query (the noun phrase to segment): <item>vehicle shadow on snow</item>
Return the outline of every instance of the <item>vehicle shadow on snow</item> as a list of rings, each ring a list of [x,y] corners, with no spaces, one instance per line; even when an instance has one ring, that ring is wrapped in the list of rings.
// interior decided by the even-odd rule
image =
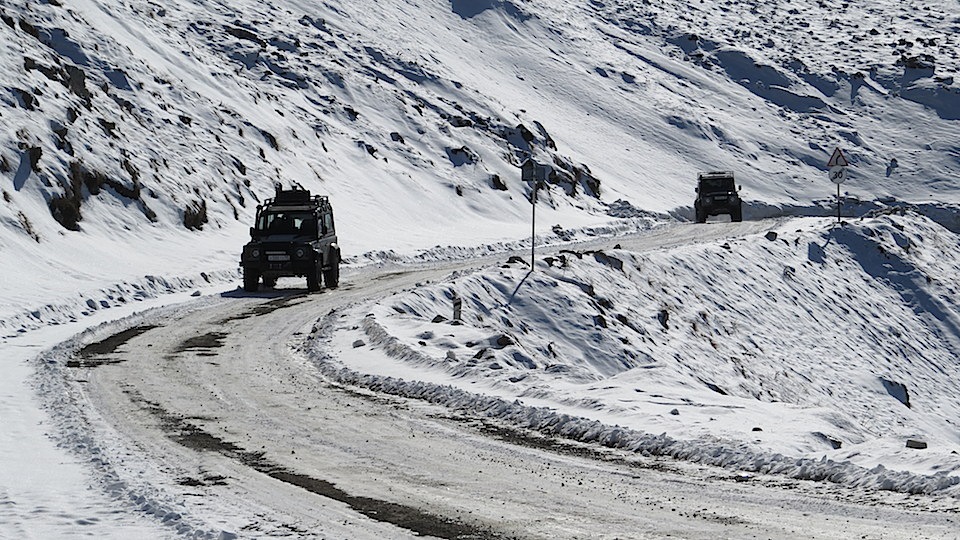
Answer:
[[[270,314],[280,309],[301,304],[306,301],[311,293],[304,289],[274,289],[270,288],[255,292],[245,292],[241,286],[234,290],[221,293],[221,297],[234,299],[253,298],[262,300],[252,304],[244,304],[243,311],[223,319],[221,323],[226,323]]]
[[[221,298],[249,298],[274,299],[290,299],[308,296],[311,292],[304,288],[263,288],[256,292],[247,292],[240,285],[235,289],[221,293]]]

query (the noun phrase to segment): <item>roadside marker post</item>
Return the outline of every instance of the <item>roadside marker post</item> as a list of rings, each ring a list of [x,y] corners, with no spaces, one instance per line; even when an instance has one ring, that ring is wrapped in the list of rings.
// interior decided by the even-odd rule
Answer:
[[[462,311],[462,299],[458,293],[455,290],[453,293],[453,316],[452,321],[456,322],[461,321]]]
[[[828,162],[827,165],[829,169],[828,175],[831,181],[837,185],[837,218],[839,224],[841,221],[841,194],[840,187],[847,177],[847,168],[850,164],[839,147],[836,147]]]
[[[525,182],[531,182],[533,190],[531,197],[532,212],[531,235],[531,255],[530,272],[534,272],[535,262],[535,233],[536,229],[535,222],[535,213],[538,191],[540,184],[547,179],[549,172],[549,167],[538,163],[528,158],[521,166],[521,179]]]

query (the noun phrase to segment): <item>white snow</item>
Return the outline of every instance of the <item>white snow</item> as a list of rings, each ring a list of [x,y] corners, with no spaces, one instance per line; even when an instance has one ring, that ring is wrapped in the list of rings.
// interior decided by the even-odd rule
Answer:
[[[955,2],[658,2],[542,0],[386,0],[343,3],[181,0],[81,0],[40,2],[3,0],[0,11],[0,351],[5,373],[0,380],[0,536],[152,536],[152,526],[122,513],[70,448],[58,448],[34,373],[38,353],[90,328],[146,309],[236,287],[238,256],[257,203],[272,194],[274,182],[295,183],[332,198],[348,268],[473,258],[530,247],[529,187],[520,182],[519,164],[529,156],[554,168],[559,180],[541,193],[537,209],[537,242],[553,245],[637,232],[684,239],[652,250],[642,238],[540,259],[534,274],[520,261],[463,274],[348,311],[316,361],[328,374],[385,391],[414,395],[556,434],[731,468],[956,498],[960,481],[958,267],[956,231],[960,231],[960,88],[957,81],[960,21]],[[746,201],[745,220],[771,219],[772,240],[760,233],[690,244],[694,176],[707,169],[734,170]],[[834,187],[826,178],[826,161],[837,146],[852,160],[843,209],[849,218],[843,227],[832,223]],[[56,198],[79,204],[77,230],[67,230],[50,215]],[[464,299],[463,325],[432,321],[437,314],[450,319],[452,292]],[[206,212],[201,231],[183,226],[187,209]],[[906,448],[908,438],[927,442],[925,451]],[[724,227],[723,217],[701,227]]]
[[[530,275],[524,262],[463,276],[384,299],[374,307],[360,305],[345,319],[332,318],[340,329],[333,337],[336,365],[380,377],[362,384],[406,395],[431,394],[431,400],[462,408],[463,392],[493,396],[504,400],[493,416],[578,439],[758,472],[775,471],[792,476],[913,492],[957,491],[960,482],[956,417],[960,403],[956,379],[957,291],[949,278],[958,271],[954,234],[919,216],[895,213],[837,226],[828,219],[793,219],[779,223],[772,233],[640,254],[622,249],[568,252],[549,258]],[[928,448],[920,455],[904,446],[909,438],[927,442]],[[462,298],[462,322],[452,323],[454,294]],[[419,382],[382,381],[387,378],[429,382],[437,387],[424,390]],[[337,375],[351,382],[357,374]]]

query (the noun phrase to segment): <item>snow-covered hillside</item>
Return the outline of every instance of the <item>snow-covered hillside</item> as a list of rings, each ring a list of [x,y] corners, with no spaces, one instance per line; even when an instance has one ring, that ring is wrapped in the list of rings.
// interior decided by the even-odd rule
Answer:
[[[955,234],[925,219],[911,213],[875,216],[839,227],[826,220],[787,220],[761,235],[639,254],[627,249],[568,251],[546,258],[531,276],[527,262],[518,259],[498,269],[466,275],[386,299],[374,308],[362,306],[338,324],[339,362],[354,371],[379,376],[362,384],[464,407],[462,391],[499,396],[507,401],[497,407],[483,406],[485,413],[551,434],[758,472],[776,471],[794,476],[915,492],[932,492],[960,485],[959,365],[960,309],[955,277],[960,273]],[[462,301],[462,320],[451,321],[455,297]],[[440,385],[424,389],[422,383],[383,382],[382,376]],[[907,447],[908,439],[925,443],[923,452]]]
[[[91,492],[87,459],[100,460],[96,426],[85,425],[77,402],[52,413],[83,439],[79,458],[49,440],[50,413],[39,406],[33,362],[43,350],[81,331],[154,306],[234,289],[239,283],[237,262],[257,205],[281,182],[331,196],[345,262],[344,288],[368,266],[409,266],[500,254],[497,267],[469,272],[334,314],[317,328],[315,359],[328,376],[356,385],[461,406],[543,433],[742,470],[943,497],[953,509],[958,488],[960,332],[957,244],[960,221],[960,15],[956,0],[867,3],[575,0],[370,0],[350,2],[231,0],[0,0],[0,354],[12,366],[0,386],[0,456],[13,466],[0,473],[0,517],[41,516],[10,534],[57,536],[98,515],[107,537],[143,524],[138,517],[116,512],[108,494]],[[745,200],[746,231],[691,224],[696,172],[734,170]],[[538,267],[533,274],[514,250],[529,253],[531,187],[520,180],[520,164],[530,157],[554,171],[537,204]],[[837,147],[850,159],[841,226],[834,223],[836,186],[827,179],[827,160]],[[451,303],[454,292],[463,299],[463,323],[450,325]],[[612,237],[605,248],[558,244]]]
[[[218,270],[230,264],[257,202],[271,193],[275,182],[296,183],[331,195],[338,213],[343,247],[349,255],[392,249],[405,253],[429,247],[521,238],[526,230],[528,187],[520,182],[518,164],[528,156],[553,166],[556,184],[542,199],[543,229],[558,223],[568,230],[607,219],[607,206],[621,198],[642,210],[688,216],[696,170],[734,169],[750,204],[746,216],[822,212],[834,188],[824,177],[826,159],[835,146],[843,148],[854,165],[844,190],[857,199],[893,198],[913,202],[957,203],[956,175],[960,169],[957,14],[948,1],[868,6],[816,2],[720,4],[466,0],[352,2],[348,4],[178,1],[164,3],[79,0],[2,3],[2,68],[0,166],[4,179],[0,238],[8,252],[98,276],[99,266],[59,260],[57,254],[76,246],[109,269],[124,265],[121,253],[132,249],[176,259],[162,243],[189,230],[185,243],[210,241],[222,246],[203,270]],[[4,261],[1,274],[19,282],[34,271]]]

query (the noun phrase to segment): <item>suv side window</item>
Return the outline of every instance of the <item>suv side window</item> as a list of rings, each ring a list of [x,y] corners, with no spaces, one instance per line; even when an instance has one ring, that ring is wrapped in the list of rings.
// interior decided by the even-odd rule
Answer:
[[[324,235],[332,234],[334,230],[333,216],[331,212],[328,212],[323,214],[323,231]]]

